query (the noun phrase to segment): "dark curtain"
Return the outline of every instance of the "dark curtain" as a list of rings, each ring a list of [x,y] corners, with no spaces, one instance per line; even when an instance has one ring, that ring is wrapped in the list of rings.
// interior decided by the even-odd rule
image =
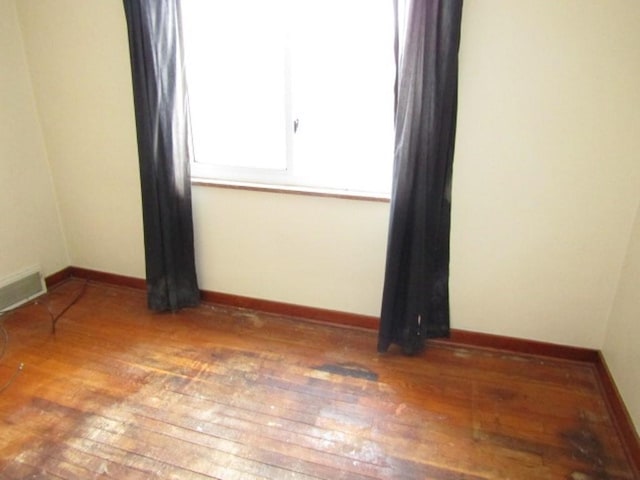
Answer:
[[[391,344],[399,344],[407,355],[423,350],[426,338],[449,336],[449,297],[448,292],[451,183],[456,124],[458,61],[462,7],[462,0],[394,0],[396,16],[396,91],[394,172],[385,277],[378,344],[378,351],[385,352]]]
[[[148,301],[149,307],[160,312],[198,304],[199,298],[195,267],[190,175],[191,144],[187,94],[184,67],[179,0],[123,0],[128,29],[141,181]]]

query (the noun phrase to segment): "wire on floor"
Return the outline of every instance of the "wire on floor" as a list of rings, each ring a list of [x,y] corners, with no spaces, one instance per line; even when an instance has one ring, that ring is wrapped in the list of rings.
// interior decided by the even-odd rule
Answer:
[[[4,317],[6,314],[16,310],[17,309],[12,309],[12,310],[0,312],[0,334],[2,337],[2,346],[0,350],[0,360],[4,357],[9,340],[9,336],[4,324]],[[23,369],[24,365],[21,361],[20,363],[15,371],[8,381],[3,384],[0,388],[0,394],[11,385]]]
[[[9,341],[9,336],[4,323],[6,316],[20,309],[33,304],[42,305],[37,299],[33,302],[27,303],[13,308],[0,311],[0,335],[2,338],[2,344],[0,348],[0,361],[4,357]],[[86,280],[75,296],[61,311],[56,314],[53,313],[48,302],[44,304],[51,320],[52,334],[56,334],[56,326],[58,321],[72,306],[76,304],[86,291],[88,280]],[[17,377],[24,369],[24,363],[20,362],[14,373],[7,382],[0,386],[0,394],[13,383]]]
[[[56,334],[56,326],[58,321],[62,316],[65,313],[74,305],[76,304],[79,299],[83,296],[86,291],[88,280],[85,280],[80,290],[69,304],[56,315],[53,314],[48,303],[45,306],[49,314],[51,321],[52,330],[52,334]]]

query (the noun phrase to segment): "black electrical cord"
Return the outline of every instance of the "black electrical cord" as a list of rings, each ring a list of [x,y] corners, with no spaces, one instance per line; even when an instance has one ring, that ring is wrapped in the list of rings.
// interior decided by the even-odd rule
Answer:
[[[52,311],[48,302],[44,304],[51,320],[52,329],[51,333],[55,335],[57,322],[84,294],[87,288],[88,280],[86,280],[75,296],[59,313],[55,314]],[[0,348],[0,360],[4,357],[9,341],[9,336],[4,324],[5,318],[8,315],[24,307],[30,303],[27,303],[14,308],[0,311],[0,335],[2,338],[2,345]],[[10,386],[24,368],[24,365],[21,361],[16,370],[7,382],[0,386],[0,393]],[[35,304],[40,305],[40,301],[37,300],[30,304]]]
[[[48,303],[45,305],[48,312],[51,320],[52,330],[52,334],[56,334],[56,328],[57,322],[62,316],[67,311],[83,296],[87,288],[88,280],[86,279],[81,288],[71,302],[56,315],[53,314]]]
[[[0,359],[2,359],[5,353],[7,345],[8,345],[8,334],[4,326],[4,321],[0,315],[0,332],[2,335],[3,342],[0,351]]]
[[[25,365],[21,362],[16,369],[12,376],[10,377],[8,381],[3,384],[0,388],[0,394],[12,384],[23,369]]]
[[[0,312],[0,333],[2,337],[2,346],[0,350],[0,360],[4,357],[9,340],[8,333],[4,325],[4,316],[9,313],[14,311],[17,309],[10,309],[12,310],[4,311]],[[19,374],[24,368],[24,365],[21,361],[13,374],[8,381],[3,384],[0,388],[0,393],[10,386]]]
[[[9,339],[8,334],[4,325],[5,318],[4,317],[24,307],[24,304],[13,308],[4,310],[0,310],[0,332],[2,335],[3,341],[2,346],[0,350],[0,360],[2,359],[6,351]]]

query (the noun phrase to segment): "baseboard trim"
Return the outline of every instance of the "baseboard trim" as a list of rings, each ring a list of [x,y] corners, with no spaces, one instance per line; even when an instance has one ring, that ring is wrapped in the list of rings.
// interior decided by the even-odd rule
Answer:
[[[207,291],[202,291],[202,298],[204,302],[234,307],[244,308],[274,314],[298,318],[306,320],[343,326],[377,330],[379,321],[377,317],[363,315],[351,313],[274,301],[260,299],[223,293]]]
[[[434,344],[453,345],[478,348],[485,348],[521,354],[535,355],[563,360],[577,361],[591,364],[595,369],[600,386],[616,427],[620,435],[636,477],[640,479],[640,439],[601,352],[598,350],[470,331],[452,329],[449,338],[429,340]],[[380,321],[377,317],[306,306],[210,291],[201,291],[201,297],[204,302],[232,307],[243,308],[274,314],[298,318],[303,320],[354,328],[377,329]],[[142,279],[77,267],[68,267],[44,279],[48,289],[71,278],[78,278],[118,286],[122,286],[142,290],[146,289],[146,281]]]
[[[533,355],[573,361],[593,363],[597,361],[598,355],[598,351],[594,349],[564,345],[532,340],[464,330],[451,329],[449,338],[436,339],[430,340],[431,343],[442,344],[448,344],[492,349],[497,350],[521,354]]]
[[[597,371],[601,389],[606,400],[611,415],[615,425],[621,437],[623,446],[633,468],[634,478],[640,478],[640,437],[634,427],[633,422],[604,358],[603,354],[599,351],[594,366]]]
[[[83,279],[90,281],[137,289],[142,290],[146,290],[146,281],[140,278],[127,276],[77,267],[70,267],[72,277]]]
[[[45,277],[45,283],[48,290],[55,286],[67,280],[73,276],[71,267],[67,267],[49,276]]]
[[[269,313],[336,325],[376,330],[379,324],[379,317],[306,306],[212,291],[202,290],[201,297],[204,302],[232,307],[243,308]],[[597,350],[505,336],[455,329],[451,329],[449,338],[429,340],[435,343],[494,349],[504,351],[549,357],[566,360],[586,362],[597,364],[600,358]],[[147,282],[143,279],[78,267],[67,267],[67,268],[47,278],[46,282],[49,287],[71,278],[79,278],[113,285],[145,290]]]

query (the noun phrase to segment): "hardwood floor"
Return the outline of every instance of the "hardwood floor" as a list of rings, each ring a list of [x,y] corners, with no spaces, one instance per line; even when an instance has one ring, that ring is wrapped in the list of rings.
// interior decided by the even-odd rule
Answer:
[[[60,319],[54,336],[45,302],[54,313],[63,309],[84,284],[73,279],[52,290],[40,305],[30,305],[4,318],[9,340],[4,357],[0,361],[0,385],[10,382],[0,393],[0,478],[235,479],[535,479],[610,480],[634,478],[600,389],[594,367],[590,364],[433,344],[420,357],[408,358],[395,351],[382,355],[375,353],[376,332],[320,325],[243,310],[206,306],[171,315],[147,312],[144,292],[91,283],[82,297]]]

